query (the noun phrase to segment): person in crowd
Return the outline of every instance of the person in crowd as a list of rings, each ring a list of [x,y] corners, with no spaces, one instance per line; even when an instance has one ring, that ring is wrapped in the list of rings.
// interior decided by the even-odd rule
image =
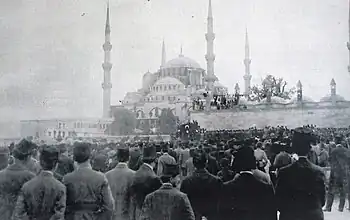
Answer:
[[[262,181],[254,176],[252,171],[256,169],[256,160],[253,149],[249,147],[242,147],[237,152],[235,156],[235,161],[237,172],[238,172],[234,179],[225,183],[223,188],[222,201],[220,206],[220,210],[222,215],[222,219],[231,219],[233,218],[241,220],[277,220],[277,212],[274,195],[274,191],[272,185]]]
[[[108,168],[108,156],[104,153],[97,153],[92,159],[92,169],[96,171],[104,173],[107,172]]]
[[[329,164],[329,154],[324,143],[320,143],[320,151],[318,157],[318,162],[320,167],[327,167]]]
[[[136,172],[131,186],[131,195],[132,201],[131,206],[132,204],[131,211],[131,220],[139,220],[143,203],[146,196],[151,193],[155,191],[161,187],[162,183],[160,179],[153,170],[155,166],[156,152],[156,147],[153,145],[143,148],[143,153],[142,157],[143,163],[140,167]]]
[[[190,151],[190,158],[186,161],[185,166],[185,173],[183,173],[183,177],[184,176],[192,175],[195,170],[195,168],[193,164],[193,157],[196,149],[195,148],[191,148]]]
[[[136,171],[131,170],[127,165],[129,158],[129,149],[127,145],[122,144],[118,146],[117,153],[117,160],[119,161],[116,167],[106,173],[106,176],[110,185],[115,204],[115,208],[113,216],[113,220],[130,220],[131,211],[131,193],[130,191],[133,180]]]
[[[310,150],[310,146],[312,139],[311,130],[307,128],[295,128],[292,139],[292,146],[293,150],[298,156],[298,160],[295,162],[279,170],[277,178],[276,191],[277,208],[280,212],[280,220],[323,220],[324,218],[322,208],[325,203],[325,177],[321,168],[315,165],[308,160],[307,156]]]
[[[262,142],[258,142],[256,145],[256,149],[254,151],[254,155],[256,159],[258,167],[257,168],[263,172],[266,172],[265,169],[266,166],[269,162],[266,152],[263,149],[263,144]]]
[[[17,198],[23,185],[28,181],[35,177],[35,174],[28,170],[25,165],[31,155],[33,144],[27,140],[23,139],[19,143],[15,145],[12,153],[14,158],[14,163],[10,165],[6,168],[0,171],[0,218],[5,220],[6,219],[10,220],[12,215],[15,208]]]
[[[190,203],[187,196],[183,193],[176,189],[177,184],[179,176],[179,168],[177,164],[165,164],[162,177],[161,178],[163,184],[161,188],[150,194],[146,196],[145,200],[142,207],[141,220],[162,220],[166,219],[175,220],[195,220],[194,214]]]
[[[10,151],[8,147],[4,146],[3,146],[1,147],[0,148],[0,170],[2,170],[6,168],[7,166],[8,168],[9,163]]]
[[[290,154],[289,154],[285,151],[281,151],[280,153],[276,155],[275,160],[273,164],[273,168],[271,171],[270,177],[272,182],[275,187],[276,183],[276,182],[279,170],[284,167],[292,163],[292,158]]]
[[[64,176],[62,182],[66,187],[67,195],[66,220],[79,220],[84,219],[88,220],[103,219],[111,219],[114,208],[114,203],[113,198],[108,181],[104,174],[93,170],[90,164],[91,152],[92,150],[90,144],[86,143],[76,143],[73,147],[73,159],[77,162],[78,166],[76,170]]]
[[[134,146],[130,148],[130,159],[128,163],[129,168],[135,171],[137,171],[141,165],[142,163],[141,151],[140,146]]]
[[[349,158],[347,156],[347,149],[342,145],[340,140],[338,140],[336,147],[331,153],[330,158],[330,163],[331,169],[329,182],[327,196],[327,202],[324,211],[330,212],[332,208],[334,197],[336,191],[339,191],[340,196],[339,198],[340,200],[338,208],[338,211],[342,212],[344,208],[345,204],[346,191],[345,188],[348,185],[347,180],[347,176],[349,175],[349,171],[348,162]]]
[[[190,157],[189,150],[188,146],[187,146],[182,149],[181,150],[179,154],[179,164],[181,169],[181,173],[183,177],[185,172],[186,174],[186,168],[185,166],[186,162]]]
[[[66,205],[66,189],[64,185],[56,179],[54,178],[53,173],[59,159],[59,151],[56,147],[50,146],[44,146],[41,150],[39,159],[42,170],[38,175],[24,184],[17,200],[15,211],[14,211],[12,220],[32,219],[41,220],[53,219],[60,220],[64,220]]]
[[[210,155],[211,150],[210,146],[206,146],[205,148],[204,146],[204,150],[208,158],[207,159],[207,168],[208,172],[212,174],[213,175],[217,175],[217,174],[220,169],[218,162],[214,156]]]
[[[210,174],[206,168],[207,166],[207,155],[203,150],[198,150],[194,155],[193,159],[193,163],[196,169],[192,175],[188,176],[182,181],[180,189],[183,193],[187,194],[193,209],[195,216],[196,220],[201,220],[203,216],[210,220],[219,219],[218,207],[222,186],[222,182],[219,177]]]
[[[27,142],[30,143],[32,145],[31,149],[31,154],[28,158],[25,164],[26,168],[30,171],[38,175],[41,170],[40,164],[39,163],[35,158],[37,154],[37,152],[38,146],[32,142]]]
[[[226,182],[231,180],[235,177],[235,173],[231,170],[230,169],[230,163],[229,159],[225,158],[222,158],[220,161],[221,170],[218,173],[218,177],[223,181],[221,182]]]
[[[54,176],[60,181],[62,181],[63,176],[74,171],[74,162],[68,155],[68,150],[66,145],[62,144],[63,145],[59,145],[58,148],[60,153],[58,162],[56,168],[54,172]]]
[[[164,145],[162,151],[163,154],[158,158],[157,171],[157,175],[162,177],[165,164],[176,164],[176,159],[169,155],[169,150],[167,145]]]

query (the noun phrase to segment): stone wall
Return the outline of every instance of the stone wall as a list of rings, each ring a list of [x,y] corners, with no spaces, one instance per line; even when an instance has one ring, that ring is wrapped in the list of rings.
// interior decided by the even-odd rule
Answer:
[[[236,109],[228,110],[215,111],[208,114],[204,112],[191,112],[191,120],[196,120],[202,128],[206,128],[207,130],[228,129],[246,129],[250,127],[255,126],[262,129],[265,126],[274,126],[281,125],[293,128],[308,124],[314,124],[320,127],[350,127],[350,107],[330,107],[332,106],[322,107],[319,106],[314,108],[299,108],[267,109],[259,109],[237,110]]]

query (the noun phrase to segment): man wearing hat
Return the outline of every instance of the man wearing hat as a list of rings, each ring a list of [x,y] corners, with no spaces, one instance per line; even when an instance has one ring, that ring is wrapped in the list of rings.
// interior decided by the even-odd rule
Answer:
[[[143,154],[142,159],[143,163],[140,167],[136,172],[133,182],[131,186],[132,209],[131,218],[133,220],[139,220],[141,212],[142,205],[146,196],[153,192],[161,187],[162,183],[159,177],[155,174],[153,170],[155,166],[155,161],[157,154],[155,146],[152,145],[143,149]]]
[[[162,176],[163,174],[164,168],[166,164],[176,164],[176,159],[169,155],[169,150],[167,145],[163,145],[162,148],[163,148],[162,151],[163,154],[158,158],[157,170],[157,174],[158,176]]]
[[[235,219],[246,220],[277,220],[277,212],[274,201],[274,193],[272,185],[263,181],[254,175],[254,170],[257,170],[256,160],[253,148],[245,146],[237,150],[235,157],[235,162],[237,174],[234,179],[224,183],[220,211],[222,219],[232,219],[233,215]]]
[[[68,150],[66,145],[64,144],[60,144],[62,145],[58,145],[58,147],[60,154],[56,170],[55,169],[54,175],[55,175],[57,179],[62,180],[63,176],[69,173],[74,171],[74,162],[68,155]]]
[[[43,146],[40,155],[40,159],[39,159],[42,169],[39,175],[35,177],[23,185],[21,192],[18,197],[16,207],[13,215],[13,219],[34,219],[38,220],[55,219],[64,219],[66,204],[66,189],[63,184],[54,178],[53,171],[56,167],[59,157],[59,150],[52,146]]]
[[[205,152],[199,149],[193,156],[193,163],[196,169],[192,175],[188,176],[182,181],[180,190],[188,196],[194,212],[196,220],[199,220],[205,217],[210,220],[215,219],[219,219],[218,213],[218,209],[217,209],[221,191],[222,185],[221,180],[217,177],[209,173],[206,168],[207,164],[207,156]]]
[[[298,160],[295,162],[285,167],[280,169],[277,177],[276,192],[277,206],[280,213],[280,220],[323,220],[324,218],[322,208],[325,203],[325,176],[321,168],[315,165],[308,160],[307,156],[312,146],[310,146],[312,139],[311,131],[307,128],[296,128],[294,131],[292,141],[292,149],[298,156]]]
[[[0,219],[11,219],[12,213],[15,207],[17,197],[24,183],[35,177],[35,174],[29,171],[25,166],[27,161],[31,154],[31,143],[25,140],[22,140],[19,144],[15,145],[13,151],[14,163],[9,166],[0,172]]]
[[[103,173],[95,171],[91,168],[90,160],[92,151],[90,143],[76,143],[73,147],[73,156],[74,160],[78,165],[76,170],[64,176],[62,183],[66,186],[67,196],[66,220],[97,219],[111,219],[114,208],[114,203],[109,184],[107,178]]]
[[[142,209],[141,216],[141,220],[162,220],[166,219],[175,220],[195,220],[194,214],[187,196],[175,188],[176,183],[175,182],[179,175],[179,167],[175,164],[165,164],[162,177],[161,178],[163,184],[160,189],[159,189],[154,192],[147,195],[143,204]]]
[[[131,205],[130,188],[134,178],[135,172],[129,168],[127,164],[129,159],[129,149],[127,145],[122,144],[118,146],[117,153],[117,161],[119,161],[115,168],[106,173],[106,176],[110,185],[115,204],[115,208],[113,216],[113,220],[129,220],[131,213],[130,214]]]

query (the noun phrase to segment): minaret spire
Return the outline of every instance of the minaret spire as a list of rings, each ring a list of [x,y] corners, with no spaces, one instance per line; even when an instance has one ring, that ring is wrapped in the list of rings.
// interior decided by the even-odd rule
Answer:
[[[165,66],[166,62],[166,55],[165,42],[163,38],[162,47],[162,53],[161,64],[161,68]]]
[[[252,77],[250,73],[250,63],[251,65],[250,52],[249,42],[248,31],[246,27],[245,40],[245,58],[243,62],[244,62],[245,68],[245,75],[243,76],[245,84],[245,89],[244,94],[247,99],[250,93],[251,85],[251,79]]]
[[[111,33],[110,24],[109,3],[108,1],[107,6],[107,12],[105,28],[105,41],[103,45],[104,55],[104,61],[102,65],[104,73],[104,80],[102,84],[103,92],[103,118],[107,118],[111,117],[110,113],[111,99],[111,90],[112,86],[111,79],[111,73],[112,65],[110,62],[110,57],[112,46],[110,42],[110,31]]]
[[[347,42],[347,47],[349,51],[349,59],[348,72],[350,72],[350,0],[349,3],[348,7],[349,13],[348,17],[349,16],[348,18],[349,20],[348,21],[348,25],[349,27],[348,26],[349,30],[348,28],[349,34],[349,42]]]
[[[214,48],[214,43],[215,35],[213,29],[213,22],[212,7],[211,0],[209,0],[208,12],[207,23],[207,32],[205,36],[206,37],[207,45],[207,53],[205,56],[205,58],[207,62],[207,73],[205,79],[207,82],[207,90],[211,92],[209,93],[212,94],[213,86],[214,82],[218,79],[217,78],[214,73],[214,63],[215,59]],[[209,95],[208,98],[206,107],[208,112],[210,109],[210,105],[211,95]]]
[[[183,53],[183,48],[182,43],[180,47],[180,52],[179,57],[183,57],[184,56]]]

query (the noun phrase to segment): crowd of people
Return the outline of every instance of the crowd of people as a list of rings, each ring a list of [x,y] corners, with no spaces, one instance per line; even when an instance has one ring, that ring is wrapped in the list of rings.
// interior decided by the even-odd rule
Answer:
[[[240,97],[243,96],[239,94],[236,94],[232,95],[214,95],[212,100],[211,101],[210,106],[216,108],[217,110],[226,109],[231,109],[237,107],[239,103]],[[200,97],[197,97],[199,98],[193,100],[192,106],[194,110],[201,111],[205,109],[205,104],[206,100]],[[206,96],[203,97],[206,98]]]
[[[350,202],[350,176],[349,172],[350,160],[349,146],[350,129],[321,129],[314,126],[306,126],[292,130],[285,127],[267,127],[263,129],[206,131],[198,138],[176,139],[169,142],[152,142],[146,141],[94,144],[79,141],[69,146],[65,144],[39,146],[25,139],[8,147],[0,147],[0,217],[5,220],[29,219],[34,220],[62,219],[73,220],[89,219],[138,220],[199,220],[203,219],[272,220],[324,220],[324,211],[331,211],[335,195],[338,191],[340,200],[338,211],[344,212],[346,193]]]

